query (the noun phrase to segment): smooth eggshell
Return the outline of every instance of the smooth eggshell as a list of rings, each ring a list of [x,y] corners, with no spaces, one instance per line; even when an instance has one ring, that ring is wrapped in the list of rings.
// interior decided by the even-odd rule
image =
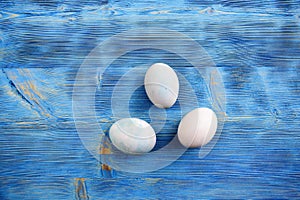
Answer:
[[[155,63],[148,69],[145,75],[144,83],[146,92],[148,97],[155,106],[161,108],[168,108],[174,105],[178,97],[179,89],[179,81],[177,76],[175,72],[171,67],[166,64],[160,63]]]
[[[149,124],[143,120],[136,118],[124,118],[114,123],[111,127],[109,131],[109,135],[110,139],[115,147],[121,151],[125,153],[132,154],[141,154],[146,153],[151,151],[155,145],[156,141],[156,135],[153,129],[150,124]]]
[[[207,108],[198,108],[193,110],[184,116],[179,125],[178,130],[178,138],[181,144],[186,147],[189,148],[194,148],[202,146],[206,144],[212,139],[216,132],[217,128],[217,124],[218,124],[216,115],[211,109]]]

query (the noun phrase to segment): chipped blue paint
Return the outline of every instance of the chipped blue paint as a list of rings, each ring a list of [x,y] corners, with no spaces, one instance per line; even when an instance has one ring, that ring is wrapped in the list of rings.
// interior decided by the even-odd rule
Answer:
[[[148,1],[95,1],[25,0],[7,1],[0,1],[0,160],[0,199],[114,199],[118,198],[143,199],[184,198],[188,199],[207,198],[229,199],[234,198],[271,198],[288,199],[300,197],[300,103],[300,21],[299,17],[300,5],[298,1],[269,0],[262,2],[257,0],[249,1],[234,1],[228,0],[208,1],[185,0],[152,2]],[[83,146],[77,134],[72,115],[72,89],[77,70],[85,57],[96,45],[117,33],[131,29],[151,26],[164,27],[184,33],[201,44],[214,60],[222,76],[225,85],[227,101],[226,121],[222,134],[210,154],[201,160],[198,156],[199,149],[188,150],[178,161],[165,168],[155,172],[143,174],[131,174],[113,170],[94,159]],[[129,53],[116,60],[108,69],[101,78],[102,87],[96,92],[96,109],[99,122],[106,132],[115,120],[110,109],[113,87],[124,73],[133,67],[153,62],[165,62],[184,75],[196,91],[200,106],[209,106],[208,94],[204,87],[204,80],[187,61],[168,52],[146,49]],[[173,108],[166,111],[168,120],[158,138],[157,149],[168,143],[175,134],[181,115],[178,103]],[[133,95],[130,104],[130,111],[133,117],[149,120],[150,101],[146,98],[144,89],[140,87]],[[110,152],[99,144],[99,154]]]

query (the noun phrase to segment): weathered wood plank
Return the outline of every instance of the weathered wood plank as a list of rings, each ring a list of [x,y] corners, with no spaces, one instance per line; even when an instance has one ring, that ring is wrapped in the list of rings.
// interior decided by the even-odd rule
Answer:
[[[184,1],[162,2],[157,6],[145,1],[100,2],[96,1],[85,2],[59,1],[0,1],[0,108],[0,195],[1,199],[88,199],[129,198],[133,199],[186,198],[300,198],[300,125],[300,57],[299,2],[295,1],[221,1],[214,2]],[[227,100],[225,125],[219,139],[209,155],[199,159],[199,149],[190,149],[170,166],[154,172],[141,174],[132,174],[121,171],[114,171],[111,167],[99,162],[82,145],[75,126],[72,107],[72,93],[77,71],[87,54],[101,42],[115,34],[134,28],[162,27],[182,32],[197,41],[209,54],[215,62],[224,82]],[[117,117],[113,116],[111,99],[115,88],[120,78],[134,68],[142,66],[133,79],[121,84],[128,87],[136,81],[142,80],[144,67],[155,62],[166,62],[187,79],[191,88],[181,87],[181,94],[194,90],[198,102],[185,104],[185,110],[181,112],[179,103],[165,112],[168,119],[164,125],[164,112],[155,112],[142,87],[129,94],[128,90],[119,91],[120,96],[130,94],[129,110],[131,115],[150,121],[153,117],[157,129],[163,128],[158,135],[157,150],[167,144],[175,136],[178,123],[185,112],[199,105],[211,107],[210,95],[204,79],[190,63],[178,56],[169,52],[150,49],[142,49],[122,56],[113,62],[102,76],[90,74],[100,82],[95,95],[96,112],[98,121],[105,134]],[[99,143],[99,156],[110,154],[110,147]],[[126,102],[120,98],[120,112],[125,112]]]

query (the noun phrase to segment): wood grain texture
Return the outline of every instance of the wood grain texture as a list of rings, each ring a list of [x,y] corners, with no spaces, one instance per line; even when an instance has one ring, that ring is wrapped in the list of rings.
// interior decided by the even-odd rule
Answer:
[[[158,2],[142,1],[93,1],[83,2],[51,0],[0,1],[0,108],[0,199],[169,199],[181,198],[190,199],[262,199],[300,199],[300,67],[300,1],[233,1],[229,0],[209,1],[162,1]],[[204,158],[199,159],[199,149],[190,149],[170,166],[154,172],[142,174],[133,174],[114,170],[109,166],[98,162],[83,146],[77,133],[73,117],[72,104],[72,94],[74,81],[80,65],[91,50],[101,42],[114,35],[130,29],[144,27],[162,27],[182,32],[195,40],[207,51],[214,61],[225,85],[227,102],[226,109],[226,119],[222,133],[212,151]],[[199,105],[211,107],[208,90],[202,77],[189,62],[178,56],[169,52],[149,49],[144,49],[125,54],[113,62],[101,77],[94,76],[102,83],[95,95],[95,102],[98,121],[105,133],[116,119],[111,111],[111,99],[114,88],[121,77],[135,67],[157,62],[165,62],[182,74],[188,80],[196,94]],[[167,121],[158,135],[157,150],[167,144],[174,137],[179,122],[183,114],[180,110],[180,106],[177,102],[174,107],[166,111]],[[149,121],[153,117],[150,112],[152,105],[147,98],[143,87],[139,87],[132,95],[129,104],[130,115]],[[99,156],[110,153],[109,147],[99,143]],[[187,110],[197,107],[196,103],[186,105]],[[136,74],[141,78],[142,74]]]

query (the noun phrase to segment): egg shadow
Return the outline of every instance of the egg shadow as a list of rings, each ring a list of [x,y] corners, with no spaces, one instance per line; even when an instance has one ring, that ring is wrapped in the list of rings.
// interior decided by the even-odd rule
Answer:
[[[131,117],[142,119],[149,123],[156,132],[157,141],[153,151],[155,151],[163,147],[169,143],[174,137],[177,133],[177,128],[182,116],[179,102],[178,101],[170,108],[166,109],[162,109],[155,106],[149,99],[146,93],[144,86],[139,86],[133,93],[130,99],[129,105],[129,109]]]

